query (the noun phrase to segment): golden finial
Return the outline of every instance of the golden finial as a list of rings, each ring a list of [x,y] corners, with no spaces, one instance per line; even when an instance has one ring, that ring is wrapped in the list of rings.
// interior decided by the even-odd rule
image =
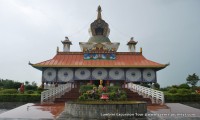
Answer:
[[[129,40],[133,41],[134,39],[134,37],[130,37],[132,38]]]
[[[102,13],[101,6],[99,5],[97,10],[98,14],[97,19],[102,19],[101,16],[101,11]]]

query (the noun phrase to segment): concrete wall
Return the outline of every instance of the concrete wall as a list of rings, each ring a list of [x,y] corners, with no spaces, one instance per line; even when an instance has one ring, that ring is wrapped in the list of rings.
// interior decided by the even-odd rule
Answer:
[[[93,118],[97,119],[102,118],[100,119],[115,118],[129,118],[144,117],[146,112],[147,112],[147,105],[148,104],[140,102],[142,103],[128,104],[82,104],[70,103],[66,103],[65,110],[66,113],[71,115],[75,117],[84,118]]]

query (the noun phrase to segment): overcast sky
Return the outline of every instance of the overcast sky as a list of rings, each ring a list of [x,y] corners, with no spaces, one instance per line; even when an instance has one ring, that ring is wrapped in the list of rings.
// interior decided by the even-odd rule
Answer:
[[[72,42],[71,51],[80,51],[79,42],[86,42],[89,38],[88,30],[91,22],[95,21],[97,14],[96,9],[100,4],[102,8],[102,17],[109,25],[111,31],[109,37],[112,42],[120,42],[120,46],[118,51],[128,51],[126,44],[130,39],[130,37],[134,37],[137,42],[137,52],[141,46],[142,47],[144,56],[148,59],[164,64],[169,63],[170,61],[170,66],[157,72],[157,78],[162,87],[174,84],[180,84],[186,82],[186,77],[190,74],[197,73],[195,74],[200,75],[200,7],[200,0],[0,0],[0,78],[6,79],[10,79],[22,82],[27,81],[34,81],[40,84],[42,75],[41,71],[35,69],[28,65],[28,62],[35,63],[50,59],[56,54],[56,49],[57,45],[62,51],[62,45],[61,41],[67,35]]]

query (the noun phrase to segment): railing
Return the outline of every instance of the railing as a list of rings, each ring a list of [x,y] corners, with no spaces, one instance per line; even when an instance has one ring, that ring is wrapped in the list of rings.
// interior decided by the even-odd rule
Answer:
[[[128,83],[127,86],[127,88],[133,91],[138,93],[138,94],[143,96],[145,98],[150,98],[153,104],[154,103],[163,105],[164,103],[164,93],[161,91],[156,90],[151,88],[149,88],[139,85],[131,83]]]
[[[55,84],[44,84],[44,89],[46,90],[50,89],[55,88]]]
[[[60,97],[66,92],[70,91],[72,86],[72,84],[70,83],[66,83],[68,84],[62,84],[57,86],[59,87],[54,87],[50,88],[47,90],[42,92],[41,95],[41,103],[48,102],[52,102],[56,99],[54,98]]]

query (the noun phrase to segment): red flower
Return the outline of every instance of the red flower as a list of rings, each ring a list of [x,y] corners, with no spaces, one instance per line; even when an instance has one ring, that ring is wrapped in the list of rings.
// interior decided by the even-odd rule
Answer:
[[[108,88],[104,87],[101,89],[105,92],[108,90],[106,89]]]

